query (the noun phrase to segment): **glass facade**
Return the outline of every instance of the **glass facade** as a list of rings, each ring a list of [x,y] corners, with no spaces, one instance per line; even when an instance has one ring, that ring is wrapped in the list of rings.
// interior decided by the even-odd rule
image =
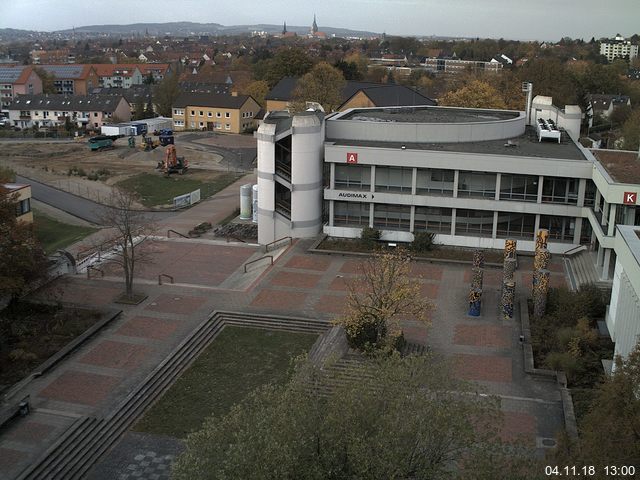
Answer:
[[[500,200],[511,200],[533,202],[537,202],[537,197],[539,176],[502,174],[501,176],[500,193]]]
[[[412,184],[413,168],[397,167],[376,167],[375,172],[375,192],[397,192],[411,194],[412,188]]]
[[[587,179],[586,182],[584,206],[593,207],[595,204],[595,200],[597,188],[595,184],[592,179]]]
[[[556,177],[545,177],[543,182],[542,199],[542,203],[555,203],[577,205],[578,195],[578,185],[579,181],[576,179]]]
[[[463,171],[459,171],[458,188],[458,197],[495,198],[496,181],[497,175],[493,173]]]
[[[500,212],[498,213],[497,234],[497,238],[515,238],[534,239],[535,218],[534,214]]]
[[[415,232],[424,231],[438,233],[450,234],[451,230],[452,208],[427,207],[415,207],[414,230]]]
[[[334,225],[339,226],[345,226],[364,227],[369,226],[369,218],[370,204],[368,203],[334,201]]]
[[[344,164],[335,164],[335,189],[354,190],[364,190],[369,191],[371,186],[371,167],[367,166]]]
[[[456,216],[455,235],[463,235],[484,236],[491,237],[493,229],[493,221],[494,215],[492,211],[460,209],[456,209]]]
[[[554,241],[572,243],[575,230],[575,217],[541,215],[539,227],[541,229],[547,229],[549,232],[549,240]]]
[[[410,219],[411,207],[403,205],[379,204],[375,204],[374,209],[374,228],[390,230],[394,230],[409,231],[410,227]]]
[[[434,195],[453,196],[454,178],[455,174],[454,170],[432,169],[426,169],[418,168],[417,171],[416,194],[421,195],[429,194]]]

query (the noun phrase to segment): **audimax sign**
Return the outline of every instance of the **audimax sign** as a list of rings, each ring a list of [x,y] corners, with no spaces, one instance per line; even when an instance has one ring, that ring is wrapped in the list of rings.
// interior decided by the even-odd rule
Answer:
[[[343,198],[351,198],[364,199],[368,199],[370,194],[366,193],[361,193],[343,192],[339,192],[337,196]],[[373,198],[373,195],[371,195],[371,198]]]

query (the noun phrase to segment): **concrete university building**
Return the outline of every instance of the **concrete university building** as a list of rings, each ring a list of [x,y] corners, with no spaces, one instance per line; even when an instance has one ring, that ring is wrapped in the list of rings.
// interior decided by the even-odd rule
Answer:
[[[519,250],[533,252],[535,233],[540,228],[549,229],[549,250],[557,254],[578,250],[597,281],[611,285],[617,260],[616,225],[640,225],[640,209],[637,205],[640,188],[640,170],[637,153],[588,150],[578,143],[582,113],[578,106],[554,107],[549,97],[537,96],[528,112],[427,106],[376,108],[355,108],[325,116],[323,112],[309,111],[294,115],[284,112],[269,112],[258,130],[258,240],[262,245],[286,236],[309,239],[322,232],[330,236],[358,238],[364,226],[379,229],[385,242],[411,242],[415,232],[434,232],[436,243],[474,248],[502,249],[506,238],[517,238]]]

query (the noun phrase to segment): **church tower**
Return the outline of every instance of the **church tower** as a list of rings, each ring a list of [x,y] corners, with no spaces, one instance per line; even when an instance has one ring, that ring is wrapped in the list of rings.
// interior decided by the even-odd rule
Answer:
[[[283,28],[282,33],[283,37],[287,32],[286,21],[283,24]]]
[[[311,32],[313,34],[317,34],[318,32],[318,28],[316,20],[316,16],[314,13],[314,17],[312,25]]]

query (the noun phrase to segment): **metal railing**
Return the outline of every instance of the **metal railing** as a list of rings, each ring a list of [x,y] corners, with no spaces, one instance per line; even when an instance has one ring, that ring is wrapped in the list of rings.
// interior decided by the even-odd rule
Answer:
[[[242,243],[246,243],[246,241],[234,235],[227,235],[226,238],[226,242],[228,243],[232,240],[234,240]]]
[[[159,274],[158,277],[158,285],[162,285],[162,278],[164,277],[168,278],[171,284],[174,284],[174,277],[170,275],[166,274]]]
[[[91,271],[94,270],[100,272],[101,276],[101,278],[104,277],[104,272],[102,269],[89,265],[87,268],[87,279],[90,279],[91,277]]]
[[[585,250],[588,248],[584,245],[579,245],[577,246],[572,248],[562,253],[563,256],[567,256],[572,254],[583,249]]]
[[[178,235],[183,238],[191,238],[175,230],[171,229],[170,228],[167,232],[167,238],[170,238],[170,233],[172,232]]]
[[[264,246],[264,252],[268,254],[269,248],[269,247],[277,244],[282,241],[288,240],[289,241],[289,245],[291,245],[293,240],[291,236],[287,236],[275,240],[269,243]]]
[[[274,260],[272,255],[266,255],[246,263],[245,265],[244,263],[244,273],[247,273],[247,266],[257,262],[264,259],[269,258],[270,260],[270,265],[273,265]]]

